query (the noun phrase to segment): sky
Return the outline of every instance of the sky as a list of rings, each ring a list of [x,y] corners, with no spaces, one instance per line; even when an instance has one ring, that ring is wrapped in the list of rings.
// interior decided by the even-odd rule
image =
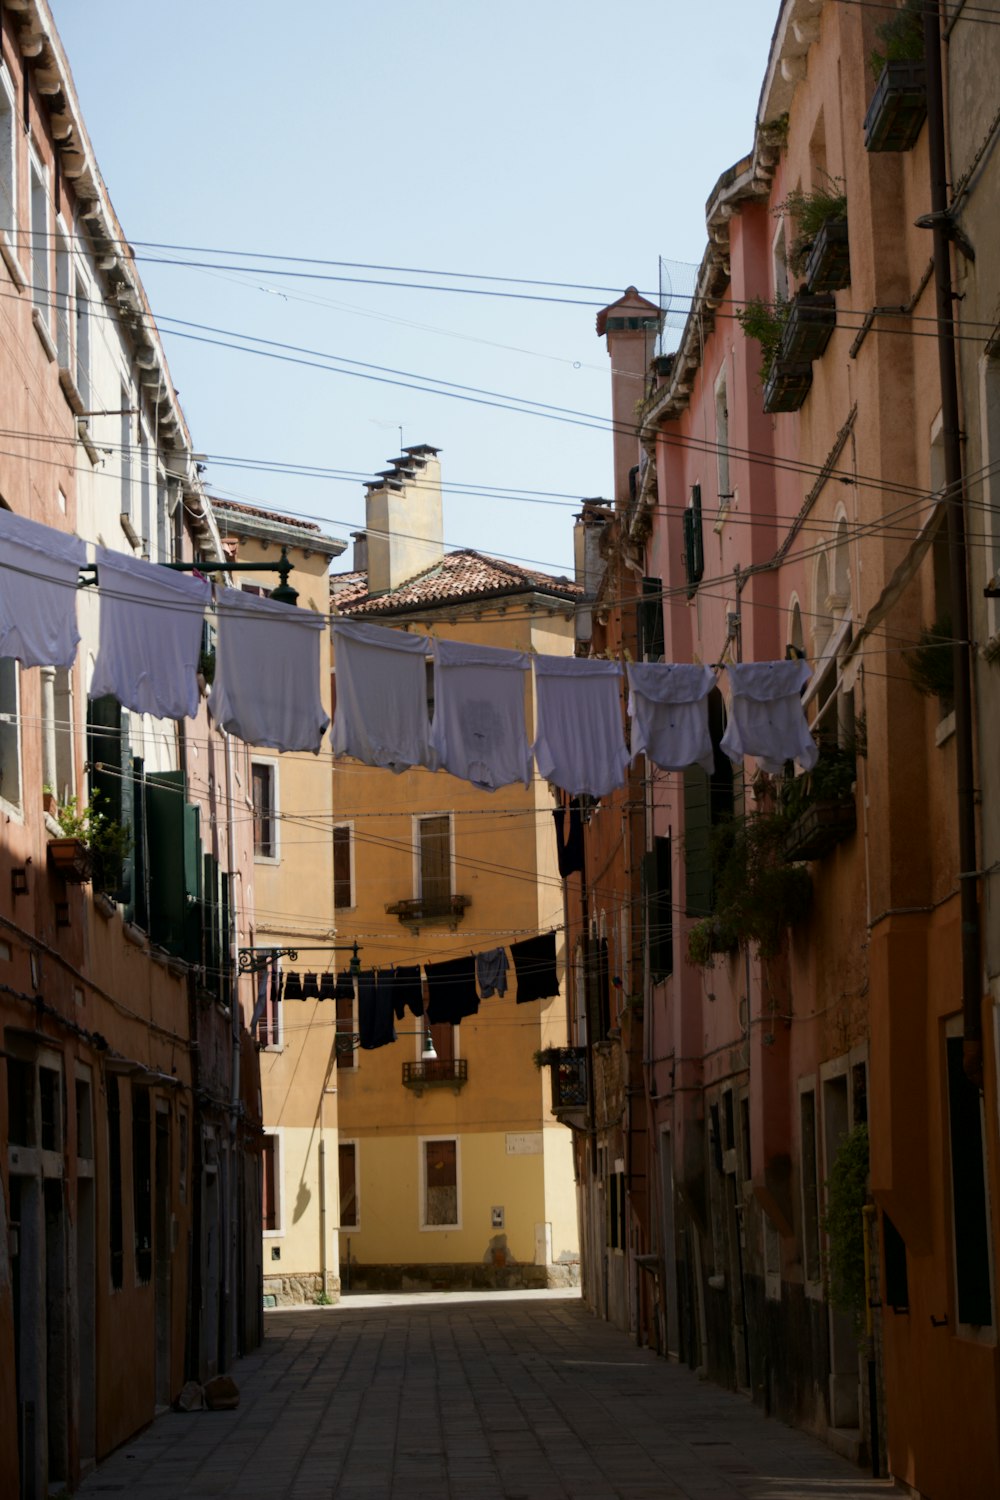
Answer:
[[[610,368],[594,315],[630,284],[656,295],[660,258],[696,265],[705,248],[704,204],[719,174],[748,151],[778,0],[618,0],[509,0],[500,8],[466,0],[301,0],[284,8],[260,0],[51,0],[101,171],[142,275],[210,492],[314,520],[344,540],[364,523],[363,478],[378,473],[405,443],[441,448],[446,546],[469,546],[561,574],[572,569],[572,520],[582,498],[611,494]],[[569,421],[538,413],[537,402],[576,413]],[[503,409],[513,398],[536,405],[533,411]]]

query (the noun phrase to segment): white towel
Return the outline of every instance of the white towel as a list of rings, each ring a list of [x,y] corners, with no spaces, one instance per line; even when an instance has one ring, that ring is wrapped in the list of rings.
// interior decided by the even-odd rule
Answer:
[[[216,672],[210,700],[211,713],[219,726],[249,744],[274,748],[280,751],[318,751],[329,722],[320,698],[320,637],[327,624],[323,617],[311,611],[232,589],[222,589],[217,595],[217,627]]]
[[[735,761],[746,755],[756,758],[764,770],[777,775],[788,760],[796,760],[804,770],[811,770],[818,758],[818,748],[809,731],[799,693],[812,674],[808,662],[796,660],[759,663],[731,664],[727,667],[732,693],[729,721],[721,742],[722,749]]]
[[[698,764],[711,776],[714,769],[714,754],[708,721],[708,696],[714,684],[714,673],[708,666],[662,663],[628,663],[627,668],[629,687],[629,711],[632,721],[631,747],[633,758],[643,752],[660,769],[674,771]]]
[[[533,747],[539,775],[571,794],[603,797],[624,782],[629,755],[624,737],[619,688],[621,668],[617,662],[541,655],[534,659],[537,712],[536,739]]]
[[[68,669],[73,665],[80,636],[76,624],[76,594],[79,570],[86,563],[86,545],[79,537],[50,528],[0,507],[0,656],[18,659],[24,667],[56,666]]]
[[[96,551],[100,597],[100,641],[89,697],[113,696],[126,708],[160,718],[179,719],[196,715],[199,699],[196,676],[203,631],[204,613],[212,592],[208,582],[99,546]]]
[[[431,744],[427,697],[427,640],[422,637],[363,622],[334,620],[333,630],[336,701],[333,732],[333,754],[353,756],[367,765],[385,767],[398,773],[412,766],[437,767]]]
[[[530,657],[522,652],[439,639],[432,642],[435,667],[434,716],[430,739],[443,769],[488,791],[520,781],[527,787],[531,778],[531,751],[528,744],[524,713],[525,673],[530,665]]]

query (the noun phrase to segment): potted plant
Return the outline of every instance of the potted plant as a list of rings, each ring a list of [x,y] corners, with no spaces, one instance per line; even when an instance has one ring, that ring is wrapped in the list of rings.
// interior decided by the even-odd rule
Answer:
[[[780,802],[787,823],[782,852],[787,860],[812,860],[822,857],[856,830],[856,812],[853,788],[856,777],[855,755],[852,749],[821,743],[819,759],[811,771],[787,781],[781,791]]]
[[[779,348],[779,360],[786,362],[810,362],[821,357],[828,345],[836,324],[836,309],[833,294],[825,293],[816,295],[801,289],[791,301]]]
[[[769,412],[798,410],[811,386],[812,372],[809,362],[784,360],[781,351],[782,339],[789,314],[789,303],[780,299],[772,303],[760,298],[752,298],[735,314],[746,336],[758,342],[761,350],[761,362],[758,372],[763,387],[764,411]]]
[[[850,283],[850,265],[847,222],[847,200],[842,178],[827,177],[827,185],[811,191],[795,190],[776,208],[775,213],[788,213],[795,221],[796,235],[787,257],[788,266],[796,275],[804,276],[809,292],[815,294],[833,291]]]
[[[913,684],[924,695],[938,697],[949,711],[954,699],[954,673],[952,643],[953,639],[951,618],[943,614],[929,627],[922,631],[916,646],[904,651],[904,659]]]
[[[923,0],[905,0],[890,19],[875,27],[881,46],[873,50],[868,63],[877,79],[875,90],[865,118],[865,149],[871,152],[896,152],[909,150],[915,144],[926,117],[926,71],[924,61]]]
[[[782,849],[788,821],[782,811],[729,820],[714,829],[711,848],[715,912],[692,927],[688,939],[688,958],[694,965],[705,966],[716,952],[752,944],[761,958],[773,957],[780,949],[787,928],[805,917],[811,898],[811,878],[804,868],[786,863]]]
[[[80,807],[77,797],[71,796],[58,808],[56,819],[62,831],[62,836],[49,840],[48,859],[51,866],[67,880],[78,883],[92,879],[95,892],[104,893],[116,889],[120,881],[122,862],[131,850],[132,842],[130,829],[109,816],[100,808],[101,794],[95,792],[89,805]]]

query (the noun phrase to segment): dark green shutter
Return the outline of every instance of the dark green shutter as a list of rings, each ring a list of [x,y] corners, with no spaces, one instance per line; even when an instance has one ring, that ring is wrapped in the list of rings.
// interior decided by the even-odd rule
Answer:
[[[135,756],[132,760],[132,775],[130,779],[132,846],[128,860],[131,865],[130,896],[126,904],[125,919],[148,931],[147,873],[145,839],[145,804],[144,761]]]
[[[650,971],[653,981],[657,982],[673,972],[673,915],[671,837],[655,837],[653,850],[644,854],[642,862],[642,879]]]
[[[701,580],[704,572],[704,558],[702,524],[702,513],[701,490],[700,485],[694,485],[691,492],[692,540],[692,581],[697,582]]]
[[[689,766],[684,773],[684,848],[686,883],[685,909],[688,916],[702,918],[712,913],[711,823],[710,786],[709,778],[700,766]]]
[[[109,694],[88,702],[87,752],[89,771],[89,797],[91,805],[107,819],[131,829],[133,822],[133,770],[129,742],[128,719],[118,700]],[[131,850],[122,860],[95,860],[94,880],[96,888],[124,904],[128,916],[133,906],[134,856]]]
[[[663,582],[658,578],[644,577],[642,581],[642,598],[639,604],[639,634],[640,652],[643,660],[655,660],[662,659],[664,653]]]
[[[186,802],[186,777],[183,771],[156,773],[147,777],[147,819],[150,885],[150,936],[167,950],[193,963],[200,962],[199,907],[202,895],[202,880],[199,808]]]

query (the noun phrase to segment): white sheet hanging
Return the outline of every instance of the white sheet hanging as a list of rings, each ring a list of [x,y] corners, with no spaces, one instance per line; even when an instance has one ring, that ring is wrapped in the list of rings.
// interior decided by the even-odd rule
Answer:
[[[433,645],[435,668],[435,697],[431,741],[442,769],[488,791],[520,781],[527,787],[531,778],[531,755],[524,718],[525,673],[531,664],[527,653],[435,638]]]
[[[86,544],[77,535],[60,532],[0,507],[0,656],[18,659],[24,667],[56,666],[68,669],[73,665],[80,637],[76,622],[76,594],[79,571],[86,562]]]
[[[642,752],[660,769],[674,771],[698,764],[711,776],[714,769],[714,754],[708,722],[708,695],[715,682],[711,667],[657,662],[627,664],[627,675],[630,688],[628,709],[632,722],[631,747],[633,759]]]
[[[158,717],[176,719],[196,716],[199,698],[196,676],[202,639],[204,613],[212,591],[206,580],[178,573],[133,556],[97,546],[96,553],[100,591],[100,629],[99,648],[89,695],[92,699],[110,694],[128,709]]]
[[[618,662],[541,655],[534,658],[537,724],[534,751],[539,775],[571,794],[601,797],[623,784],[629,757],[623,731],[619,686],[622,673]]]
[[[796,760],[804,770],[811,770],[818,758],[818,747],[810,734],[799,694],[811,675],[811,668],[804,660],[729,664],[727,670],[732,688],[729,722],[721,742],[722,749],[735,761],[745,755],[756,758],[764,770],[777,775],[788,760]]]
[[[388,768],[397,773],[416,765],[436,769],[436,759],[431,746],[427,696],[427,639],[365,622],[334,620],[333,626],[336,702],[332,740],[334,755],[350,755],[368,765]]]
[[[230,588],[217,592],[217,631],[216,672],[210,700],[211,713],[219,726],[249,744],[274,748],[280,751],[318,751],[329,722],[319,695],[320,667],[320,637],[326,626],[325,618],[308,610]]]

